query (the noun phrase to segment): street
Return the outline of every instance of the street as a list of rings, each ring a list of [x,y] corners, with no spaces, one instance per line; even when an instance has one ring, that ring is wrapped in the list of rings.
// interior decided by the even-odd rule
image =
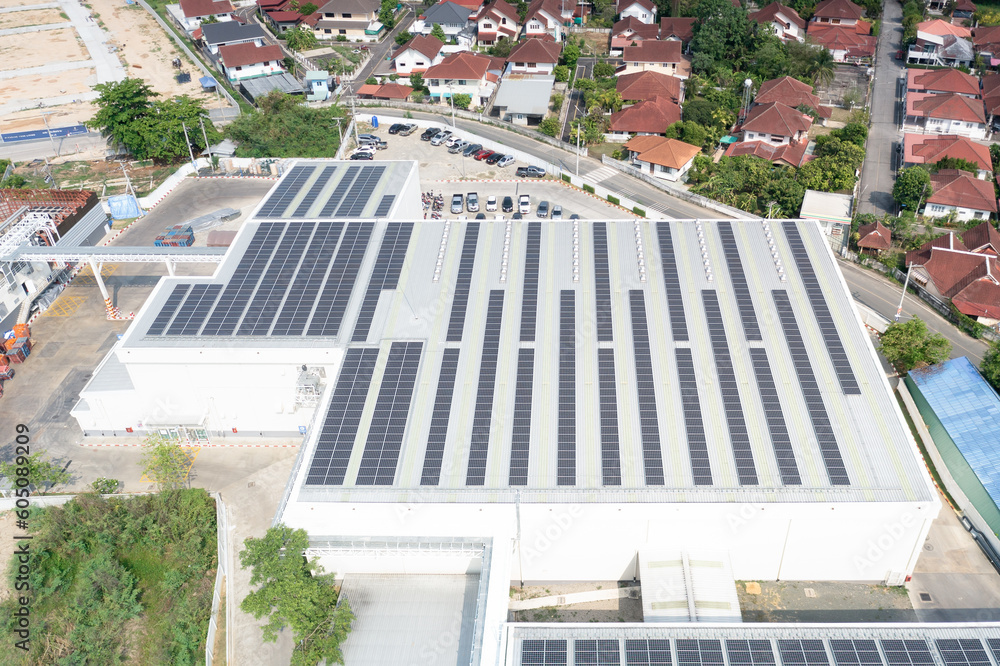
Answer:
[[[0,143],[0,158],[10,159],[17,163],[45,158],[51,158],[62,155],[85,152],[93,148],[105,149],[106,141],[99,132],[88,132],[87,134],[39,139],[35,140],[11,143]]]

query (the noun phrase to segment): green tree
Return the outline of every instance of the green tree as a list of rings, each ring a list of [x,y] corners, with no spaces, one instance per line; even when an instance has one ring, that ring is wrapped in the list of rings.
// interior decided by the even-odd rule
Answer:
[[[198,124],[203,123],[210,143],[218,142],[221,135],[214,127],[208,117],[208,113],[200,102],[183,95],[154,103],[153,112],[137,119],[133,128],[141,143],[130,152],[139,159],[152,159],[161,162],[171,162],[189,157],[188,142],[190,142],[192,152],[197,155],[205,150],[206,146]],[[183,131],[187,127],[187,138]]]
[[[155,482],[160,490],[176,489],[182,487],[188,476],[192,461],[188,454],[176,443],[157,434],[151,434],[145,438],[143,451],[140,462],[143,469],[143,474]]]
[[[905,322],[896,322],[889,325],[881,337],[879,350],[887,360],[903,374],[916,367],[938,363],[948,358],[951,348],[951,343],[939,334],[929,332],[926,325],[920,318],[915,317]]]
[[[932,194],[932,189],[929,172],[921,166],[912,166],[900,171],[893,188],[892,196],[899,206],[916,212],[923,201]]]
[[[374,76],[370,76],[365,80],[365,84],[368,85],[377,85],[378,81]]]
[[[816,50],[815,55],[809,69],[809,74],[811,77],[814,85],[829,85],[834,80],[836,64],[834,57],[831,51],[825,47]]]
[[[318,47],[318,41],[313,31],[307,27],[299,26],[288,29],[284,34],[287,47],[294,51],[302,51],[312,49]]]
[[[336,154],[340,143],[335,120],[345,118],[343,108],[336,106],[312,108],[300,103],[298,98],[274,90],[258,101],[258,110],[242,114],[226,127],[226,135],[238,144],[237,157],[330,157]]]
[[[553,69],[553,73],[556,82],[564,82],[568,81],[569,77],[569,68],[565,65],[558,65]]]
[[[704,147],[709,141],[710,136],[709,132],[705,126],[689,121],[679,121],[668,127],[665,132],[666,138],[672,138],[677,139],[695,146]]]
[[[868,128],[864,123],[856,122],[850,122],[842,128],[834,130],[831,134],[844,141],[850,142],[862,147],[864,146],[868,135]]]
[[[313,14],[318,10],[318,6],[310,2],[303,6],[298,10],[301,16],[309,16]]]
[[[0,188],[5,189],[26,189],[29,185],[29,181],[21,174],[12,173],[10,176],[0,182]]]
[[[564,47],[561,56],[561,64],[566,65],[570,72],[574,71],[578,60],[580,56],[580,51],[579,47],[571,42]]]
[[[418,72],[415,72],[410,75],[409,79],[410,85],[416,92],[420,92],[425,90],[425,85],[424,80],[422,74]]]
[[[1000,391],[1000,341],[991,343],[984,356],[979,368],[980,372],[984,378],[995,390]]]
[[[615,65],[604,61],[600,61],[594,64],[593,73],[594,78],[605,78],[614,76],[616,69]]]
[[[560,128],[558,118],[554,116],[548,116],[539,123],[538,129],[540,132],[549,136],[554,137],[558,135]]]
[[[449,40],[440,24],[434,23],[430,35],[438,39],[443,43],[447,43]]]
[[[489,47],[488,52],[491,56],[501,58],[506,58],[509,56],[514,44],[508,37],[502,37],[496,41],[493,45]]]
[[[455,107],[461,109],[467,110],[470,105],[473,97],[469,94],[460,93],[462,94],[455,94],[453,97],[453,102]]]
[[[932,166],[935,171],[943,169],[957,169],[969,172],[975,176],[980,168],[977,163],[960,158],[946,156],[942,158]]]
[[[71,477],[70,473],[61,465],[51,461],[43,452],[37,452],[27,456],[21,455],[15,457],[13,461],[7,462],[0,462],[0,476],[7,477],[12,483],[15,479],[25,476],[24,471],[30,485],[40,489],[47,489],[59,484],[67,483]]]
[[[529,6],[526,0],[517,0],[516,5],[515,5],[519,18],[519,23],[523,23],[529,9]]]
[[[136,129],[136,122],[151,113],[153,106],[153,98],[159,96],[142,79],[127,78],[120,81],[94,85],[94,89],[100,95],[93,103],[99,110],[85,124],[88,128],[100,131],[110,142],[113,148],[122,148],[134,154],[136,149],[141,148],[141,142]]]
[[[414,36],[409,31],[403,30],[396,35],[394,39],[397,45],[401,46],[408,42]]]
[[[856,144],[842,140],[838,137],[830,135],[817,137],[815,152],[816,157],[829,157],[838,162],[848,165],[853,169],[860,168],[865,158],[864,148]]]
[[[691,46],[693,71],[701,73],[712,72],[719,66],[728,65],[737,71],[744,70],[744,66],[752,54],[752,45],[755,31],[744,9],[736,7],[728,0],[703,0],[698,3],[695,15],[699,20],[695,25],[695,31]]]
[[[396,20],[395,15],[397,0],[382,0],[378,16],[379,22],[383,24],[387,30],[391,30],[395,25]]]
[[[293,632],[294,649],[291,663],[296,666],[313,666],[325,659],[328,664],[344,664],[340,646],[349,633],[354,617],[346,600],[339,604],[332,574],[324,574],[316,560],[307,561],[303,555],[309,543],[305,530],[279,525],[269,529],[263,538],[247,538],[245,548],[239,555],[242,568],[251,570],[250,585],[258,587],[243,599],[239,608],[259,619],[268,617],[262,629],[265,642],[275,642],[279,631],[289,626]]]

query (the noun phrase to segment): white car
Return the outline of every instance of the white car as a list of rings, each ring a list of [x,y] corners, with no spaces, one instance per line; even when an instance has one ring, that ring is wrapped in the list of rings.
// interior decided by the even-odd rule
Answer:
[[[354,150],[353,154],[362,153],[370,153],[374,154],[377,150],[374,144],[366,144],[361,146],[360,146]]]
[[[487,199],[485,206],[485,210],[488,212],[495,212],[497,209],[497,197],[494,195],[490,195]]]
[[[450,148],[463,141],[459,136],[451,136],[445,143],[446,147]]]
[[[521,194],[518,200],[518,210],[522,216],[529,215],[531,207],[530,204],[530,197],[526,194]]]
[[[499,215],[495,215],[494,220],[498,222],[505,222],[507,218],[503,215],[497,214]]]
[[[506,167],[514,163],[515,159],[512,155],[506,155],[501,159],[497,162],[496,166],[501,168]]]

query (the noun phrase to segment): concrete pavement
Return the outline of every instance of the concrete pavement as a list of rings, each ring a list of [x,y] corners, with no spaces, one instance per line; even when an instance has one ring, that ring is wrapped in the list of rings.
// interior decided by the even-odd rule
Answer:
[[[37,140],[11,143],[0,143],[0,158],[12,160],[17,163],[36,159],[49,158],[79,152],[86,152],[93,148],[107,149],[107,140],[98,132],[89,132],[85,134],[62,137],[45,138]]]
[[[906,71],[895,58],[895,51],[901,47],[903,29],[901,24],[902,12],[900,4],[895,2],[886,2],[883,6],[883,16],[878,40],[875,76],[870,107],[871,123],[862,175],[858,212],[877,214],[895,214],[895,203],[892,197],[893,184],[894,144],[902,139],[896,117],[898,77]]]

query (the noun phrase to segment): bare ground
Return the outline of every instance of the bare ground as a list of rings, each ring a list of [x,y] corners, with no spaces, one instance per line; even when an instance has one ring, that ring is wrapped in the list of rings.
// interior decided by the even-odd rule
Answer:
[[[507,614],[509,621],[532,622],[643,622],[641,599],[620,598],[608,600],[529,610],[511,611]],[[614,581],[593,582],[557,583],[541,586],[511,587],[511,599],[527,599],[604,589],[618,589],[618,583]]]

